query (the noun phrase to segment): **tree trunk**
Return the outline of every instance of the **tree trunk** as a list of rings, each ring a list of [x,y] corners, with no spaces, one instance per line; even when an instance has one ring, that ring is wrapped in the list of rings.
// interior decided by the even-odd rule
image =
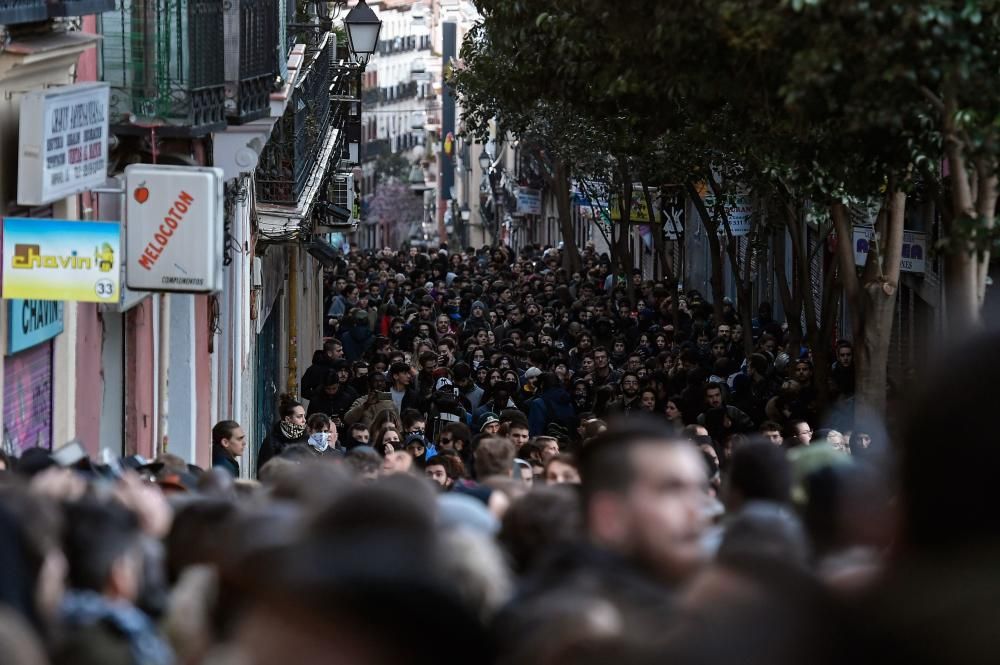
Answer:
[[[900,274],[906,194],[898,191],[891,191],[880,215],[875,230],[875,245],[870,249],[864,272],[864,284],[859,283],[854,262],[853,233],[843,204],[835,204],[832,213],[838,238],[838,252],[845,293],[852,312],[852,326],[855,344],[854,356],[856,384],[855,419],[865,420],[871,416],[884,417],[886,406],[888,353]]]
[[[723,317],[724,284],[723,279],[723,259],[721,245],[718,236],[718,226],[706,206],[693,182],[689,181],[685,185],[686,190],[694,205],[705,229],[710,248],[710,255],[712,275],[710,279],[715,320],[720,322]]]
[[[981,158],[976,161],[977,180],[978,186],[976,205],[979,220],[988,234],[992,230],[995,224],[996,209],[998,196],[998,180],[994,161]],[[978,255],[977,278],[977,308],[980,313],[984,305],[990,258],[991,253],[988,246]]]
[[[793,286],[789,282],[785,264],[786,250],[785,234],[787,233],[787,227],[775,228],[772,237],[772,254],[774,263],[773,270],[788,327],[787,347],[794,350],[797,355],[803,339],[801,308],[801,300],[793,299],[792,292]]]
[[[576,238],[572,215],[571,195],[568,170],[565,163],[557,159],[555,163],[554,175],[551,183],[555,193],[560,230],[563,242],[563,247],[561,252],[562,260],[562,266],[569,276],[580,270],[582,263],[579,250],[576,244]]]
[[[981,329],[980,310],[978,304],[978,283],[979,271],[974,246],[970,243],[963,243],[959,246],[952,247],[945,260],[946,286],[946,313],[949,324],[949,335],[955,342]],[[954,117],[957,111],[957,100],[949,98],[946,102],[944,136],[945,153],[951,173],[952,220],[955,224],[978,217],[971,182],[961,139],[957,135],[954,123]],[[950,234],[955,229],[947,229]]]

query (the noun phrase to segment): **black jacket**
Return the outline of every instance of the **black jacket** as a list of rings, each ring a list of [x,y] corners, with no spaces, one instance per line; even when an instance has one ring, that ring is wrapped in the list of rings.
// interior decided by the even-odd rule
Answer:
[[[303,375],[301,381],[301,393],[304,398],[312,400],[314,392],[318,390],[321,386],[328,373],[332,370],[334,361],[322,350],[318,350],[314,352],[312,364]]]
[[[212,468],[222,468],[232,474],[234,478],[240,478],[240,469],[238,461],[232,457],[226,449],[219,445],[213,444],[212,453]]]
[[[271,432],[261,445],[257,459],[257,473],[259,474],[261,468],[271,459],[279,455],[289,445],[300,443],[307,443],[308,437],[304,430],[302,436],[296,439],[292,439],[286,436],[281,429],[279,421],[273,425]]]
[[[342,419],[344,415],[351,407],[357,397],[354,391],[348,385],[340,385],[335,396],[329,397],[321,391],[310,401],[307,411],[307,417],[317,413],[323,413],[331,417],[337,417]]]

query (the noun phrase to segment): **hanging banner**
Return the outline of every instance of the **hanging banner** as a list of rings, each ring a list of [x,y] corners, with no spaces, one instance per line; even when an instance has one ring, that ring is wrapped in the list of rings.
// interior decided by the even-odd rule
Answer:
[[[21,298],[29,299],[110,303],[117,303],[120,295],[120,225],[116,222],[91,222],[43,219],[3,218],[3,255],[2,298],[7,299]]]
[[[686,216],[686,207],[687,199],[685,194],[681,191],[668,195],[663,198],[660,215],[663,226],[664,239],[672,241],[676,241],[683,235]]]
[[[221,289],[224,227],[223,212],[223,170],[214,168],[144,165],[137,164],[126,167],[126,218],[128,259],[126,265],[126,283],[129,288],[142,291],[211,292]]]
[[[13,354],[46,341],[62,333],[64,328],[63,317],[63,303],[58,301],[13,299],[8,302],[8,354]]]
[[[517,202],[516,215],[525,215],[540,216],[542,213],[542,202],[540,190],[524,187],[518,187],[517,192]]]
[[[654,208],[651,212],[647,206],[643,191],[641,187],[633,189],[630,206],[629,224],[649,224],[657,222],[657,201],[655,200],[656,192],[651,192],[654,198],[653,203]],[[622,222],[621,208],[618,193],[613,193],[609,198],[609,211],[611,220],[618,222]]]
[[[905,272],[921,274],[925,273],[926,241],[926,232],[904,231],[902,253],[901,270]],[[862,267],[866,264],[868,254],[874,243],[874,229],[870,226],[853,226],[853,238],[856,266]]]
[[[20,109],[18,160],[17,200],[20,205],[44,205],[104,184],[108,168],[109,84],[98,82],[71,85],[28,92],[22,99]]]
[[[728,219],[729,226],[734,237],[740,237],[749,235],[752,222],[752,207],[749,192],[738,192],[728,196],[723,206]],[[715,213],[716,198],[714,194],[706,192],[703,198],[710,215]],[[727,234],[725,225],[720,223],[718,235],[724,238]]]

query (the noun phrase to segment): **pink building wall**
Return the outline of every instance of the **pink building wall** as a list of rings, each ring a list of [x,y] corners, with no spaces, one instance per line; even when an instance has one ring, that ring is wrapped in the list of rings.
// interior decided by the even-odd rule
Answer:
[[[98,455],[100,444],[101,398],[103,394],[103,369],[101,363],[103,339],[103,327],[95,304],[79,303],[76,309],[77,313],[76,363],[74,379],[77,385],[75,411],[76,415],[76,437],[81,441],[92,456]],[[81,54],[77,66],[77,81],[97,81],[97,48],[92,48]],[[82,31],[86,33],[96,33],[96,16],[86,16],[83,20]],[[90,196],[85,194],[82,198],[82,210],[90,207]]]
[[[99,454],[102,399],[104,392],[104,376],[102,364],[103,326],[95,304],[87,303],[79,303],[77,307],[77,326],[75,379],[76,383],[76,436],[84,445],[88,453],[95,457]]]

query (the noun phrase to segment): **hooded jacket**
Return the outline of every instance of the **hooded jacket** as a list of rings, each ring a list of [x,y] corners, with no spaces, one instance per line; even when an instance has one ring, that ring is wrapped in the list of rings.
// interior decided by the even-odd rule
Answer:
[[[303,375],[301,381],[301,391],[304,398],[312,400],[316,391],[321,387],[323,381],[326,377],[328,372],[332,370],[334,362],[323,350],[316,350],[310,366]]]
[[[355,322],[354,325],[343,330],[340,335],[340,339],[344,347],[344,354],[346,359],[353,362],[360,359],[374,342],[374,334],[369,326],[366,322]]]
[[[576,414],[570,394],[563,387],[556,386],[545,391],[536,399],[531,402],[528,415],[529,425],[529,432],[531,436],[544,435],[547,425],[551,422],[556,423],[571,431],[574,427]]]

